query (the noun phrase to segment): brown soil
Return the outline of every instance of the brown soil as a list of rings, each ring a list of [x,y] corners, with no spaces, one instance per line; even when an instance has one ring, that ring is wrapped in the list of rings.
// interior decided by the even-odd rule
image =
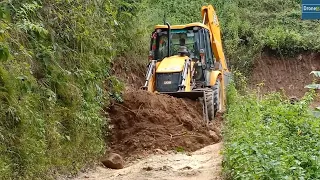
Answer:
[[[138,89],[143,86],[143,85],[145,81],[145,75],[147,68],[147,62],[143,62],[135,60],[132,60],[132,62],[127,62],[129,61],[125,60],[130,58],[121,57],[118,57],[112,65],[112,74],[114,75],[121,80],[126,83],[126,89],[134,89],[132,88]],[[134,65],[133,62],[138,62]]]
[[[119,154],[125,157],[131,157],[139,154],[141,155],[150,153],[150,151],[157,149],[161,149],[165,151],[170,150],[194,151],[213,143],[219,141],[221,136],[219,126],[212,129],[217,134],[210,135],[208,126],[206,124],[203,119],[202,110],[202,105],[198,102],[186,99],[180,99],[165,95],[151,93],[140,90],[125,92],[124,99],[124,103],[120,104],[116,103],[110,107],[109,112],[111,123],[111,137],[110,142],[111,151]],[[220,126],[222,117],[215,123]]]
[[[256,60],[250,82],[252,87],[257,86],[257,84],[262,84],[264,85],[260,88],[263,94],[264,93],[276,91],[280,92],[284,90],[285,94],[290,97],[291,96],[295,96],[301,98],[307,91],[304,86],[313,82],[313,77],[309,72],[316,70],[320,70],[320,53],[308,53],[300,54],[294,57],[290,58],[282,58],[278,56],[271,55],[270,53],[263,53],[260,58],[256,59]]]

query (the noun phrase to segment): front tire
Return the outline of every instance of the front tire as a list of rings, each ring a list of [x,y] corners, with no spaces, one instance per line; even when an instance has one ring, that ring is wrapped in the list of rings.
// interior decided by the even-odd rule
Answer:
[[[210,121],[214,120],[215,114],[215,109],[214,105],[215,107],[214,100],[214,90],[213,92],[210,88],[210,90],[205,92],[206,94],[206,104],[207,108],[208,120]]]

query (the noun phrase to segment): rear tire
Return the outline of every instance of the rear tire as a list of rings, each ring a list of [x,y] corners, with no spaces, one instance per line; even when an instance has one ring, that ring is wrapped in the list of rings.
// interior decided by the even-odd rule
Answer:
[[[221,84],[219,79],[217,79],[216,84],[212,87],[214,96],[214,117],[216,116],[217,112],[221,110],[221,103],[220,105],[221,98],[220,100],[221,94],[220,95],[221,91]]]
[[[220,80],[217,80],[216,84],[212,87],[212,89],[206,91],[206,102],[208,117],[209,121],[213,121],[216,116],[217,112],[221,109],[220,102]]]

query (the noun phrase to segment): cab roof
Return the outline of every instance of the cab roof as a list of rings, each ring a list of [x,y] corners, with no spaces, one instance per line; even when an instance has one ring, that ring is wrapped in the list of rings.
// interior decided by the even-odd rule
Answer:
[[[191,23],[183,25],[173,25],[172,24],[171,29],[184,29],[190,27],[202,27],[208,29],[210,29],[207,26],[202,23],[197,22],[195,23]],[[166,25],[157,25],[156,24],[155,29],[166,29],[169,27]]]

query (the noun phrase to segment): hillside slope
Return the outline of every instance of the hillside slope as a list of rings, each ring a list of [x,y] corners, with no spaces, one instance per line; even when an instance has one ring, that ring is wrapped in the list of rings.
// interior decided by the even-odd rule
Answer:
[[[97,159],[103,152],[105,148],[103,133],[107,123],[103,108],[108,104],[110,97],[119,97],[122,85],[117,79],[111,75],[110,66],[116,55],[120,55],[131,47],[136,41],[129,41],[130,35],[137,37],[140,36],[131,32],[134,23],[132,17],[137,13],[140,3],[132,5],[125,1],[117,0],[112,2],[101,0],[91,1],[81,0],[77,1],[41,0],[5,0],[0,2],[0,179],[42,179],[53,178],[60,173],[76,173],[85,165]]]

